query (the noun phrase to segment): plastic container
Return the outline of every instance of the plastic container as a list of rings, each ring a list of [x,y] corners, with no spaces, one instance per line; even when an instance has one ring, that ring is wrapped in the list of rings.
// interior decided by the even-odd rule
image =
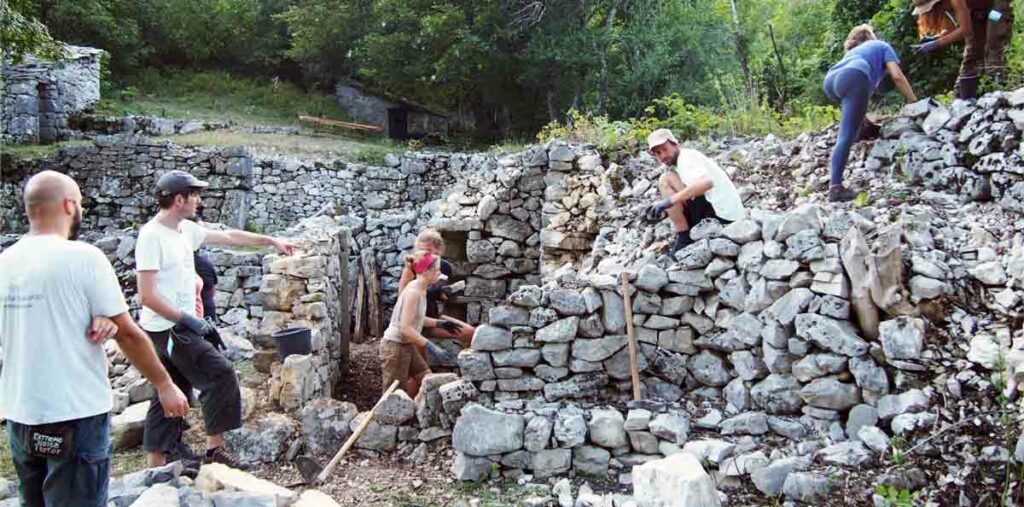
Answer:
[[[312,353],[312,345],[311,340],[312,334],[310,329],[305,327],[295,327],[281,330],[272,335],[277,344],[278,356],[282,362],[288,356],[294,354],[304,355]]]

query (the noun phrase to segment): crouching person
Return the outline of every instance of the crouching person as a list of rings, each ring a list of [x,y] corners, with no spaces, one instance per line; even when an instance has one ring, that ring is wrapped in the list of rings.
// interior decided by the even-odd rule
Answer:
[[[441,304],[448,300],[449,294],[447,278],[452,276],[452,267],[450,263],[442,258],[440,264],[441,279],[429,286],[426,293],[426,317],[440,321],[437,326],[426,330],[427,338],[450,339],[457,339],[463,348],[469,348],[475,331],[474,327],[458,319],[441,313]],[[429,228],[423,230],[417,237],[414,245],[415,249],[429,252],[440,258],[444,256],[445,250],[444,240],[438,231]],[[400,293],[415,276],[410,267],[404,266],[398,286]],[[422,347],[418,347],[421,354],[426,357],[426,350]]]
[[[389,325],[380,341],[379,352],[382,366],[382,383],[385,391],[396,379],[410,397],[416,397],[423,379],[430,371],[425,359],[418,349],[426,350],[443,362],[454,361],[452,355],[423,336],[423,328],[432,329],[442,325],[443,321],[426,316],[428,288],[444,277],[440,272],[440,257],[424,250],[418,250],[413,254],[405,257],[405,267],[413,273],[415,278],[401,291],[395,305]]]
[[[644,218],[649,223],[657,223],[667,215],[676,234],[675,242],[672,248],[673,253],[692,243],[690,228],[707,218],[715,218],[724,224],[741,219],[746,215],[743,203],[735,186],[726,173],[715,162],[696,150],[680,148],[678,142],[670,130],[660,129],[651,133],[647,138],[649,151],[654,158],[669,169],[659,177],[658,187],[662,199],[646,208]]]

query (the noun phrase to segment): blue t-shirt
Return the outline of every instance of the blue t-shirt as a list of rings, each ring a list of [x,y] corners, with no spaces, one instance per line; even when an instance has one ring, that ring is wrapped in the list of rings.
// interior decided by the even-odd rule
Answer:
[[[873,89],[877,87],[885,73],[885,64],[889,62],[900,62],[893,48],[888,43],[878,40],[870,40],[848,51],[841,61],[831,67],[828,72],[829,73],[846,68],[856,68],[868,75]]]

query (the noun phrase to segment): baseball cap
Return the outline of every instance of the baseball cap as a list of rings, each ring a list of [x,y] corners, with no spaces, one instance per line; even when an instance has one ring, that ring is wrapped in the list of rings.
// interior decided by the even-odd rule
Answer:
[[[930,11],[939,0],[913,0],[914,9],[913,10],[913,15],[917,16],[921,15]]]
[[[651,133],[647,136],[648,151],[668,141],[671,141],[678,145],[678,141],[670,130],[665,128],[661,128]]]
[[[168,195],[187,192],[192,189],[201,189],[209,187],[209,183],[198,179],[185,171],[173,170],[162,175],[158,180],[156,184],[158,192],[162,195]]]

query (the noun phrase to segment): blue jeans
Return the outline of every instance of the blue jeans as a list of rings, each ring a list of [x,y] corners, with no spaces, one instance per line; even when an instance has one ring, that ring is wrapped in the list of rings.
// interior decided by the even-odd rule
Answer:
[[[104,413],[68,422],[74,426],[74,457],[67,459],[52,459],[32,457],[28,452],[28,432],[33,427],[10,421],[7,425],[10,450],[19,480],[19,492],[22,505],[26,507],[107,507],[110,458],[109,414]]]
[[[827,73],[824,82],[824,91],[830,100],[841,103],[841,117],[837,141],[831,156],[831,164],[830,181],[832,185],[838,185],[842,183],[844,170],[848,160],[850,151],[858,133],[860,127],[866,115],[870,96],[873,90],[868,75],[857,67],[846,67]]]

